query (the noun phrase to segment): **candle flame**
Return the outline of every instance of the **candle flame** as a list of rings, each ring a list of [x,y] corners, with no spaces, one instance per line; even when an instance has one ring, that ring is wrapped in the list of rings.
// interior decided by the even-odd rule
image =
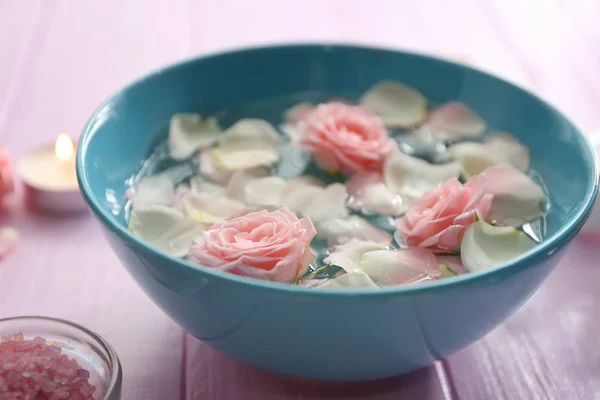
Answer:
[[[74,145],[69,136],[62,132],[58,137],[55,144],[55,154],[57,158],[61,161],[65,161],[73,158],[75,150]]]

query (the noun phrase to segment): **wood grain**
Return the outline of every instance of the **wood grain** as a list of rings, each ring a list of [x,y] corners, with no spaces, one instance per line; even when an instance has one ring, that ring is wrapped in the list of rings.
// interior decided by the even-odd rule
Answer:
[[[597,23],[600,7],[599,1],[538,0],[525,2],[517,0],[412,1],[370,0],[284,2],[275,0],[240,0],[235,2],[180,0],[167,2],[152,0],[86,2],[71,0],[5,0],[0,2],[0,141],[16,159],[34,145],[52,140],[62,131],[76,136],[95,107],[109,94],[137,76],[183,58],[236,47],[277,42],[304,41],[352,42],[407,49],[454,58],[500,76],[534,91],[566,112],[589,134],[600,133],[600,115],[596,110],[600,97],[600,29]],[[494,399],[525,399],[600,400],[600,349],[596,340],[600,333],[600,269],[596,268],[597,242],[576,242],[568,252],[559,268],[526,305],[487,337],[445,361],[402,377],[371,384],[325,385],[291,380],[239,364],[183,333],[139,289],[110,250],[90,214],[74,218],[51,218],[24,209],[20,191],[0,219],[0,223],[17,225],[24,237],[16,251],[0,263],[0,317],[24,314],[43,314],[71,319],[98,331],[115,346],[125,369],[124,400],[217,399],[318,399],[335,398],[467,400]]]

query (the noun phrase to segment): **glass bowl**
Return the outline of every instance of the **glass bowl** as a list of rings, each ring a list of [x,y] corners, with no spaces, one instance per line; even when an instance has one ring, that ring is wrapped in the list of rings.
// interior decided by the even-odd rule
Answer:
[[[65,355],[76,360],[80,365],[90,373],[90,383],[98,388],[94,397],[99,400],[120,400],[122,387],[122,370],[118,357],[111,345],[97,334],[84,327],[65,320],[39,316],[20,316],[0,319],[0,338],[18,333],[22,333],[27,340],[39,336],[49,341],[60,348]]]

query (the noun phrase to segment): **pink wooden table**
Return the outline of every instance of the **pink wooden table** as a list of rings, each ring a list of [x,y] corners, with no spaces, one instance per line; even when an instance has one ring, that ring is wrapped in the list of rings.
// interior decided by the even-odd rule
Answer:
[[[529,88],[564,110],[588,133],[600,132],[600,25],[600,3],[596,0],[486,0],[428,1],[373,0],[235,1],[204,0],[154,1],[146,0],[110,1],[0,0],[0,141],[16,160],[35,144],[53,140],[63,131],[76,136],[97,104],[126,82],[148,71],[183,58],[227,48],[275,42],[326,40],[375,44],[455,57]],[[125,371],[124,400],[231,399],[465,399],[528,399],[600,400],[600,274],[598,245],[576,241],[555,273],[520,311],[479,342],[434,366],[375,385],[309,385],[274,376],[228,359],[186,334],[172,322],[141,292],[110,250],[91,216],[57,219],[32,214],[21,207],[17,195],[9,213],[1,216],[0,223],[17,226],[24,238],[17,250],[0,263],[0,317],[27,314],[41,314],[71,319],[96,330],[115,346]]]

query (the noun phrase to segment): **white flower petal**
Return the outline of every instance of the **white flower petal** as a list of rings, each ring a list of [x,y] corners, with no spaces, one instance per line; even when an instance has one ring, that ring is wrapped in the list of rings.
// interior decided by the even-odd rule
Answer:
[[[185,214],[191,218],[201,223],[210,224],[227,219],[237,212],[246,208],[245,204],[234,199],[229,198],[221,193],[210,192],[200,193],[190,192],[183,200]]]
[[[360,265],[361,259],[364,254],[371,251],[382,250],[387,250],[387,246],[383,244],[367,241],[352,239],[343,244],[337,246],[324,260],[325,263],[335,265],[343,269],[347,272],[362,272]]]
[[[463,166],[462,175],[467,180],[473,176],[482,172],[487,168],[495,165],[508,164],[523,172],[527,171],[529,167],[529,153],[526,147],[521,144],[511,135],[507,133],[503,133],[492,136],[483,143],[475,142],[464,142],[453,145],[448,150],[449,154]]]
[[[307,175],[295,178],[288,181],[282,194],[282,201],[281,205],[298,214],[303,215],[306,208],[312,204],[315,197],[323,191],[325,184],[318,179],[312,176]]]
[[[427,117],[426,99],[420,92],[399,82],[389,81],[384,81],[377,84],[367,91],[360,99],[361,104],[369,108],[380,116],[386,126],[394,128],[407,128],[421,123]]]
[[[277,147],[281,144],[281,137],[273,126],[267,120],[247,118],[249,119],[241,119],[218,137],[218,143],[219,147],[223,145],[232,144],[242,141],[254,141],[263,142],[271,145]]]
[[[452,162],[444,164],[431,164],[424,160],[407,155],[401,152],[396,152],[386,160],[384,167],[384,179],[385,183],[390,190],[401,195],[409,201],[413,201],[419,198],[448,179],[453,178],[458,178],[461,172],[461,165],[457,162]]]
[[[200,152],[198,160],[199,162],[199,170],[202,175],[208,178],[213,182],[224,183],[228,181],[231,177],[234,171],[225,170],[214,165],[212,157],[213,149],[205,149]]]
[[[429,278],[439,277],[441,274],[437,261],[433,253],[427,250],[418,248],[411,248],[403,250],[379,250],[364,253],[361,258],[360,267],[374,282],[383,285],[393,285],[413,283]]]
[[[491,135],[486,141],[490,149],[503,155],[506,163],[511,165],[523,172],[527,172],[530,164],[530,157],[528,149],[522,144],[512,135],[506,132]]]
[[[170,207],[162,205],[150,205],[133,210],[130,217],[129,228],[133,234],[155,247],[176,257],[182,257],[186,255],[193,240],[201,236],[207,226],[196,222],[186,217],[180,212]]]
[[[509,165],[504,164],[491,167],[485,170],[482,174],[485,179],[486,191],[494,196],[490,210],[488,214],[487,219],[501,225],[519,226],[538,217],[543,214],[544,210],[543,203],[545,199],[545,194],[541,187],[522,172]]]
[[[212,182],[200,175],[196,175],[191,178],[189,183],[192,191],[196,193],[211,192],[221,193],[225,193],[226,187],[222,185],[216,184]]]
[[[259,178],[251,180],[246,184],[244,192],[245,192],[245,202],[249,205],[264,206],[279,207],[282,202],[283,193],[286,185],[286,181],[280,177],[276,176],[269,176],[271,177]]]
[[[320,187],[309,185],[300,185],[291,190],[287,189],[287,185],[283,193],[281,205],[302,216],[305,216],[305,211],[314,201],[315,197],[322,193],[324,189]]]
[[[377,213],[381,215],[398,216],[404,211],[404,203],[402,197],[398,194],[391,191],[384,183],[382,174],[374,172],[368,173],[359,173],[353,176],[345,182],[345,185],[349,196],[347,204],[349,208],[367,213]]]
[[[323,190],[315,195],[311,203],[306,206],[302,212],[303,216],[307,216],[316,224],[331,219],[347,217],[348,213],[346,206],[347,193],[344,185],[339,183],[335,183],[328,186]]]
[[[279,161],[279,148],[266,141],[257,139],[233,141],[222,144],[212,150],[212,162],[218,168],[230,171],[246,169],[262,166],[269,166],[274,164]]]
[[[428,123],[430,127],[445,134],[444,139],[468,136],[478,136],[482,134],[486,131],[487,127],[486,123],[472,110],[468,107],[460,102],[453,101],[444,104],[430,112]],[[441,133],[436,136],[440,137]]]
[[[293,179],[288,182],[288,189],[291,190],[295,186],[300,186],[304,185],[313,186],[324,188],[326,186],[324,182],[317,178],[311,175],[304,175]]]
[[[352,215],[345,218],[338,218],[325,221],[317,224],[317,237],[328,241],[330,248],[347,242],[352,239],[380,243],[387,245],[391,244],[393,237],[388,233],[375,227],[362,217]]]
[[[315,287],[315,289],[331,289],[342,290],[349,289],[372,288],[379,288],[365,273],[361,272],[351,272],[339,276],[333,279],[329,279],[324,282],[318,286]]]
[[[469,226],[464,235],[461,246],[461,257],[465,268],[471,272],[483,270],[506,263],[535,247],[536,243],[523,233],[511,227],[503,227],[493,226],[481,220]]]
[[[161,174],[142,178],[139,183],[135,187],[133,196],[131,199],[133,209],[152,205],[169,205],[173,200],[175,189],[175,184],[168,176]]]
[[[491,149],[487,144],[475,142],[464,142],[453,145],[448,150],[451,157],[462,165],[462,175],[466,181],[473,176],[479,174],[489,167],[500,164],[506,163],[506,161],[500,153]]]
[[[181,160],[190,157],[196,150],[208,147],[214,144],[221,132],[217,120],[213,117],[203,120],[199,114],[189,114],[184,113],[173,115],[170,122],[168,143],[170,157],[176,160]]]
[[[468,272],[465,268],[460,257],[461,256],[445,255],[436,255],[436,258],[439,264],[446,267],[455,275],[459,275],[464,274]]]
[[[228,183],[226,194],[231,198],[242,202],[246,202],[246,187],[248,183],[258,178],[263,178],[269,176],[270,174],[268,170],[262,167],[252,168],[252,169],[236,171],[231,177]]]

